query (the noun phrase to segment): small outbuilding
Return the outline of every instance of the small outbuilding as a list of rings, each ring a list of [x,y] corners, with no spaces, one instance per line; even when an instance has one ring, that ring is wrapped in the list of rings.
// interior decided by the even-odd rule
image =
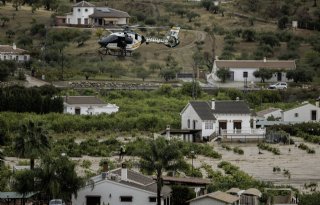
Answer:
[[[109,114],[118,112],[119,108],[117,105],[113,104],[106,103],[100,99],[95,96],[65,96],[63,97],[64,103],[64,113],[68,114],[83,115],[97,115],[105,113],[105,114]]]
[[[237,196],[232,195],[224,192],[218,191],[198,197],[195,198],[188,201],[190,205],[239,205],[240,201],[240,198]]]

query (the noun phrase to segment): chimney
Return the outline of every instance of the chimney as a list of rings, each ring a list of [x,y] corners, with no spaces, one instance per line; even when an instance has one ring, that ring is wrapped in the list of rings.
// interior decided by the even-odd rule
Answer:
[[[236,101],[238,102],[240,100],[239,97],[236,97]]]
[[[12,47],[14,51],[15,49],[16,51],[16,44],[14,42]]]
[[[128,175],[127,171],[127,167],[125,163],[122,163],[121,168],[121,180],[123,181],[127,181],[127,175]]]
[[[215,56],[215,60],[219,60],[219,56]]]
[[[320,97],[316,99],[316,105],[315,103],[316,107],[320,107],[319,105],[320,103],[319,104],[320,100]]]
[[[170,139],[170,125],[167,125],[166,132],[166,138],[169,139]]]
[[[263,62],[267,62],[267,58],[265,57],[264,56]]]
[[[212,98],[211,105],[212,110],[215,110],[215,100],[216,99]]]

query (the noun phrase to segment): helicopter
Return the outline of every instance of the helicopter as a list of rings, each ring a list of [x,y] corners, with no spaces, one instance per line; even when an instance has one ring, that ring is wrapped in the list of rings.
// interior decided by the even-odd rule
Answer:
[[[110,35],[102,37],[98,42],[100,46],[99,51],[102,54],[106,55],[125,56],[131,56],[132,52],[138,48],[144,43],[148,44],[151,43],[156,43],[160,44],[161,43],[171,48],[176,46],[180,43],[179,39],[179,35],[180,27],[172,27],[171,29],[163,39],[160,38],[146,37],[133,31],[129,27],[125,27],[122,31],[118,32],[111,33]]]

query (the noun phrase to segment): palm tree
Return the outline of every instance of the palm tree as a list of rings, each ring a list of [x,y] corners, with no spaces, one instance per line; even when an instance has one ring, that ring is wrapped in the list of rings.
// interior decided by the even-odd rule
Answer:
[[[42,123],[36,122],[29,120],[21,125],[20,127],[19,134],[16,138],[14,147],[16,154],[20,157],[26,157],[30,158],[30,169],[33,170],[34,168],[34,163],[35,159],[42,155],[43,155],[48,151],[50,147],[49,140],[47,135],[47,131],[43,127]]]
[[[172,171],[178,169],[181,165],[182,159],[182,155],[178,148],[176,143],[173,141],[167,141],[161,137],[157,139],[149,142],[149,146],[144,149],[140,154],[141,158],[140,163],[141,169],[145,171],[150,174],[156,172],[157,194],[157,205],[161,205],[161,192],[163,183],[162,182],[162,175],[163,171]]]
[[[39,187],[41,191],[51,198],[61,198],[67,201],[71,201],[71,195],[74,194],[76,195],[78,190],[84,185],[84,180],[80,177],[77,176],[75,169],[75,163],[69,160],[69,158],[65,156],[55,156],[49,155],[42,158],[41,162],[37,176],[40,182]]]

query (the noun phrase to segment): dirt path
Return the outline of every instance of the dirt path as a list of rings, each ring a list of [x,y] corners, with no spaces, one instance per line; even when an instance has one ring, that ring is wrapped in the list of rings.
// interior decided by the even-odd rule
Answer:
[[[45,85],[49,85],[49,83],[45,81],[43,81],[28,75],[26,75],[26,80],[27,82],[25,83],[25,87],[30,87],[37,86],[39,87]]]

